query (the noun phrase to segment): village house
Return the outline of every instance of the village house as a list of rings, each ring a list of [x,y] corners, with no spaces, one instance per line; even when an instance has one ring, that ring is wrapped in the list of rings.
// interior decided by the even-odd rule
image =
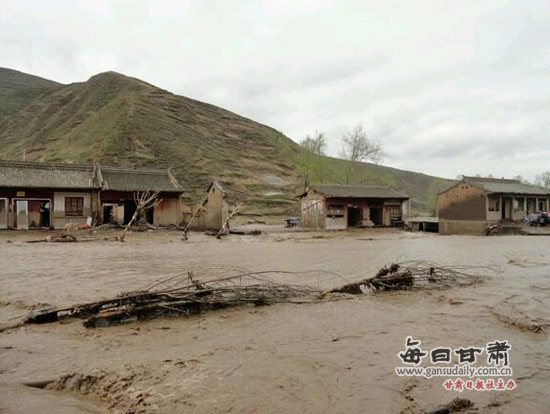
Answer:
[[[542,211],[548,211],[550,207],[550,189],[522,183],[516,180],[508,179],[469,177],[464,177],[461,181],[438,195],[437,202],[437,212],[439,219],[439,234],[483,234],[488,226],[502,220],[519,221],[529,214]]]
[[[92,221],[106,223],[115,221],[121,224],[127,224],[136,210],[135,193],[147,191],[159,193],[158,198],[161,202],[148,212],[147,221],[156,226],[177,225],[181,223],[181,196],[183,192],[177,181],[168,170],[138,169],[101,166],[97,164],[90,165],[32,162],[4,161],[0,160],[0,229],[12,228],[17,229],[47,228],[62,229],[69,223],[81,224]]]
[[[356,185],[321,185],[311,187],[301,195],[301,218],[303,227],[308,227],[331,230],[346,229],[350,227],[395,226],[401,226],[406,217],[408,196],[384,186]]]
[[[216,231],[220,230],[227,218],[229,213],[229,206],[226,199],[227,195],[225,190],[219,181],[215,180],[211,182],[206,190],[206,195],[202,202],[191,223],[190,229],[203,231],[207,230]],[[194,208],[190,206],[184,206],[184,221],[189,222],[194,213]]]

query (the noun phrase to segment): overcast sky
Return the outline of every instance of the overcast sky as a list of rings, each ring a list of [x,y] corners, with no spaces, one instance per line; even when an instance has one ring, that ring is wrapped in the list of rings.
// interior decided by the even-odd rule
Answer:
[[[388,155],[382,164],[452,178],[459,174],[521,175],[532,180],[537,173],[550,169],[550,0],[399,0],[321,0],[119,1],[0,0],[0,65],[65,83],[82,81],[99,72],[113,70],[148,81],[171,91],[223,107],[276,128],[297,142],[316,129],[328,134],[330,155],[337,155],[342,134],[361,122],[371,138],[380,142]]]

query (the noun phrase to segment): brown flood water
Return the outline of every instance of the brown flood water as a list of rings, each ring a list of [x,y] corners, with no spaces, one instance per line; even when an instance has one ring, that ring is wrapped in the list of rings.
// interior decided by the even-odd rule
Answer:
[[[333,271],[351,280],[372,276],[384,264],[413,259],[431,260],[443,264],[463,264],[494,267],[496,275],[482,284],[444,290],[418,291],[365,295],[344,300],[312,304],[290,304],[219,311],[195,317],[164,319],[93,330],[85,329],[79,321],[25,327],[0,334],[0,413],[70,412],[75,413],[216,413],[220,412],[255,413],[416,413],[431,412],[456,397],[471,399],[475,413],[541,413],[550,411],[550,345],[548,334],[550,327],[550,237],[509,236],[493,237],[442,236],[370,230],[359,232],[322,234],[304,233],[235,237],[220,241],[192,233],[190,242],[180,242],[177,231],[129,235],[127,243],[110,242],[27,244],[22,239],[42,236],[8,232],[0,233],[0,323],[26,312],[38,303],[64,305],[110,297],[120,292],[143,288],[163,277],[195,269],[196,275],[220,275],[229,269],[302,271],[319,270]],[[443,378],[398,378],[393,368],[403,365],[396,354],[404,349],[406,335],[422,340],[424,351],[439,346],[451,347],[484,346],[487,342],[506,339],[511,343],[510,362],[518,388],[512,392],[447,391],[442,388]],[[20,385],[26,382],[61,378],[68,375],[61,388],[78,391],[38,390]],[[326,286],[342,284],[337,277],[298,276],[284,280]],[[530,325],[541,325],[544,331],[536,334],[522,327]]]

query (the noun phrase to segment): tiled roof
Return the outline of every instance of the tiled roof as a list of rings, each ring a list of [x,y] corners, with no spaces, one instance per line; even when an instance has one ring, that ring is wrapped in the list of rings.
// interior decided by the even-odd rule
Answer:
[[[406,200],[410,197],[385,186],[363,185],[320,185],[311,187],[310,189],[316,192],[324,195],[328,197],[339,198],[377,198],[384,199],[388,198],[395,199],[401,199]]]
[[[482,188],[488,192],[492,193],[507,194],[538,195],[550,196],[550,189],[533,185],[521,183],[521,181],[509,179],[486,178],[474,177],[464,177],[464,180]]]
[[[132,191],[182,192],[182,188],[168,170],[137,169],[92,165],[82,165],[53,163],[6,161],[0,160],[0,187],[19,188],[77,189],[97,190]]]
[[[103,183],[102,187],[104,190],[125,191],[141,191],[178,192],[182,192],[182,189],[172,175],[166,170],[136,169],[131,169],[115,167],[110,167],[100,166]]]
[[[94,181],[94,166],[51,163],[5,161],[0,161],[0,187],[21,188],[50,188],[73,189],[85,189],[96,188],[97,185]]]

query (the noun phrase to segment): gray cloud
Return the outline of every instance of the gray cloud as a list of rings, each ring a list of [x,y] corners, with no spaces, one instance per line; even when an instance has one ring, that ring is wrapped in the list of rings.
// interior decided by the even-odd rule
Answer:
[[[462,174],[522,175],[529,178],[550,167],[550,128],[547,124],[550,114],[550,5],[547,0],[499,0],[448,2],[421,0],[415,2],[348,0],[269,1],[253,0],[215,1],[107,1],[61,0],[56,2],[3,0],[0,18],[0,64],[62,82],[82,81],[101,71],[114,70],[134,76],[174,92],[216,104],[279,129],[297,141],[315,129],[327,132],[331,154],[338,155],[340,136],[359,122],[386,148],[388,165],[450,177]]]

